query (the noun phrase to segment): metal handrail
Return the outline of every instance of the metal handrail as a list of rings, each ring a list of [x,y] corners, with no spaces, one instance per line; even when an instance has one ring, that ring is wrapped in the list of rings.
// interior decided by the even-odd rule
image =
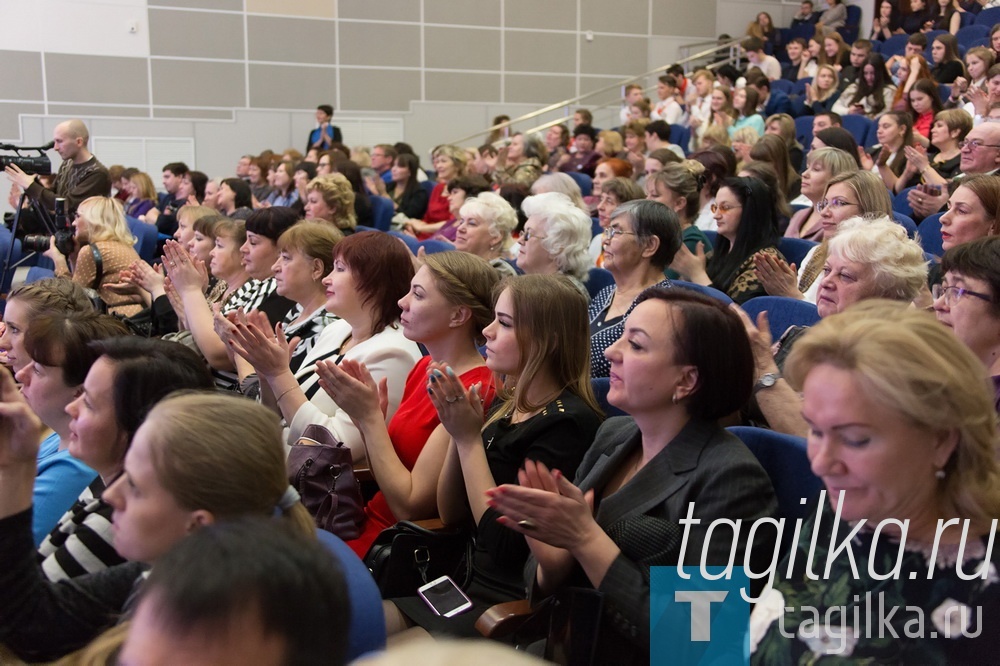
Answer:
[[[565,117],[555,119],[522,131],[523,134],[528,135],[543,131],[551,127],[565,122]],[[723,65],[738,59],[738,56],[731,56],[724,60],[706,65],[704,69],[713,70]],[[506,139],[502,139],[493,144],[504,142]],[[648,92],[652,87],[644,89],[644,92]]]
[[[510,120],[502,122],[452,142],[452,145],[460,145],[475,138],[510,126],[516,123],[525,121],[564,107],[577,104],[582,100],[627,85],[632,82],[641,79],[663,72],[675,64],[683,65],[716,53],[724,48],[729,49],[741,43],[742,37],[723,44],[718,44],[713,48],[705,50],[673,63],[659,67],[639,75],[633,76],[591,92],[558,102]]]

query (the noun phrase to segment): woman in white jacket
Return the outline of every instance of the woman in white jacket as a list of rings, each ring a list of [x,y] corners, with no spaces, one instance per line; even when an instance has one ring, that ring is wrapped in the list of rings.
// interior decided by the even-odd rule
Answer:
[[[280,326],[272,333],[268,324],[252,314],[244,320],[235,316],[226,325],[233,349],[255,367],[260,378],[270,389],[277,407],[288,426],[288,442],[294,442],[308,424],[320,424],[351,449],[356,462],[365,458],[362,437],[351,419],[321,387],[315,370],[317,361],[351,359],[365,364],[377,383],[386,378],[388,391],[387,418],[391,418],[399,404],[407,375],[421,356],[419,346],[404,336],[398,321],[400,313],[398,302],[408,291],[414,272],[411,257],[405,246],[391,236],[378,232],[364,232],[351,235],[336,245],[333,251],[333,271],[322,280],[326,288],[326,309],[341,318],[324,329],[296,372],[291,371],[288,361],[288,349],[292,341],[286,341]]]

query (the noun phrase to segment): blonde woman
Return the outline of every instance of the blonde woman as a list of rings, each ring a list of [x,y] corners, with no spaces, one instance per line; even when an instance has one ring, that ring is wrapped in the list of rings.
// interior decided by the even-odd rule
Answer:
[[[354,209],[354,193],[348,180],[344,175],[337,173],[333,173],[323,176],[318,176],[308,183],[305,207],[306,218],[328,221],[337,227],[343,234],[348,235],[354,232],[357,225]]]
[[[145,172],[137,172],[129,178],[129,197],[125,203],[125,214],[133,217],[138,218],[157,205],[157,196],[155,187],[150,177]]]
[[[108,289],[106,285],[120,282],[119,273],[141,259],[132,245],[137,241],[128,228],[121,202],[109,197],[91,197],[81,202],[73,222],[75,249],[67,255],[58,249],[54,237],[50,241],[50,248],[43,254],[54,262],[56,276],[69,278],[84,287],[96,290],[104,302],[108,305],[109,313],[130,316],[139,312],[141,306],[131,302],[129,297],[116,294]]]
[[[823,65],[818,67],[814,82],[805,84],[806,105],[814,115],[831,111],[833,105],[839,97],[839,77],[836,69],[830,65]]]
[[[996,575],[998,552],[992,549],[1000,507],[1000,471],[995,453],[998,437],[992,391],[980,360],[929,314],[903,305],[872,301],[823,320],[796,344],[783,371],[793,389],[802,391],[802,413],[809,421],[807,446],[811,467],[827,489],[814,515],[804,521],[797,545],[775,569],[778,576],[756,605],[749,624],[753,663],[802,663],[844,659],[859,663],[958,663],[987,661],[1000,647],[996,616],[1000,593]],[[883,619],[896,638],[887,642],[864,630],[841,632],[811,620],[810,609],[843,609],[842,621],[865,605],[866,594],[906,611],[902,617]],[[850,557],[836,557],[832,547],[810,545],[831,544],[851,530]],[[796,572],[825,570],[819,586],[784,566],[794,558]],[[901,631],[918,616],[926,621],[924,632]],[[825,640],[837,634],[844,640]]]

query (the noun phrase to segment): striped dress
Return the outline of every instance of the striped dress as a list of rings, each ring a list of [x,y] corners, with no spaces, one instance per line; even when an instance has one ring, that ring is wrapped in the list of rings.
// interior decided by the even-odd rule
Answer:
[[[100,498],[106,486],[99,475],[80,495],[74,505],[64,514],[55,527],[39,546],[37,553],[44,574],[49,581],[54,582],[96,572],[124,562],[113,546],[111,528],[112,507]]]

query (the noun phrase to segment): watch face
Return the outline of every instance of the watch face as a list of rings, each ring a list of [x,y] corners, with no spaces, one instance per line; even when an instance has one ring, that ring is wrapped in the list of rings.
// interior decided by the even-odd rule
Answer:
[[[762,386],[766,387],[770,387],[774,385],[777,381],[777,377],[773,374],[766,374],[761,378],[760,382]]]

